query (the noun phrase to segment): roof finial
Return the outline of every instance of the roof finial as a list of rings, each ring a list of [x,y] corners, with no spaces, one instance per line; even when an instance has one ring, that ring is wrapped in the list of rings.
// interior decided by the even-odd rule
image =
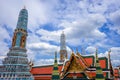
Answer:
[[[108,52],[108,58],[110,59],[111,48]]]
[[[55,51],[55,59],[57,59],[57,51]]]
[[[98,54],[97,56],[98,52],[98,49],[96,47],[95,57],[98,58]]]

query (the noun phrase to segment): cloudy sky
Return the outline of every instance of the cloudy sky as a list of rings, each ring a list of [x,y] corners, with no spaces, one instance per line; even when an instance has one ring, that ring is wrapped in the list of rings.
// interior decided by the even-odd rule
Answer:
[[[90,55],[94,53],[96,48],[98,48],[99,57],[106,56],[107,56],[108,50],[110,49],[112,50],[111,55],[112,65],[116,66],[120,65],[120,13],[120,4],[119,0],[0,0],[0,63],[6,55],[9,50],[11,46],[11,42],[14,30],[16,28],[19,12],[23,7],[25,5],[28,11],[29,20],[28,21],[28,29],[27,46],[27,50],[28,58],[34,61],[35,65],[42,65],[49,64],[53,63],[54,56],[54,52],[57,51],[58,53],[58,59],[59,57],[59,52],[60,34],[61,34],[63,30],[66,36],[66,41],[68,53],[69,57],[71,53],[71,49],[76,50],[74,49],[78,48],[79,52],[83,51],[86,52],[82,55]]]

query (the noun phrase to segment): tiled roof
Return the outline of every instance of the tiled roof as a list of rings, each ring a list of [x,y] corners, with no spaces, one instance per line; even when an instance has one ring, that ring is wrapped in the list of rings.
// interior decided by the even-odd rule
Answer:
[[[88,70],[87,74],[88,76],[92,75],[91,78],[94,77],[95,77],[96,73],[93,72],[97,69],[94,69],[92,73],[88,72],[92,70],[91,69],[92,68],[93,69],[94,68],[95,58],[94,56],[81,56],[80,54],[80,56],[72,54],[72,55],[69,61],[66,61],[65,65],[63,66],[63,64],[58,65],[58,69],[61,76],[61,72],[63,75],[62,68],[63,68],[64,72],[67,71],[68,67],[67,66],[71,64],[73,58],[74,56],[75,62],[75,63],[79,64],[78,63],[83,67],[80,67],[84,69],[83,70],[87,68],[85,67],[89,67],[90,68],[90,70]],[[31,73],[34,75],[35,79],[36,80],[38,79],[36,78],[43,80],[48,80],[46,79],[50,80],[52,78],[53,66],[54,65],[48,65],[44,66],[36,66],[31,69]],[[108,61],[106,57],[101,57],[103,58],[99,58],[99,62],[102,69],[105,69],[105,71],[107,70],[108,72],[108,64],[107,63]],[[105,73],[104,71],[104,75],[106,75],[106,71]],[[69,74],[69,76],[71,75],[73,74]],[[65,72],[64,75],[66,74]]]
[[[49,65],[45,66],[40,66],[34,67],[31,69],[31,73],[33,74],[37,74],[35,75],[40,74],[38,75],[47,74],[52,74],[53,66],[54,65]],[[62,67],[62,65],[59,65],[58,70],[59,68],[59,73],[61,71]]]

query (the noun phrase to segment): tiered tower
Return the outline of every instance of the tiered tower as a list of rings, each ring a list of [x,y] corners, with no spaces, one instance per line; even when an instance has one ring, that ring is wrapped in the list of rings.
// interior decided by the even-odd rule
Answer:
[[[2,79],[3,80],[33,80],[33,77],[30,72],[30,68],[28,62],[29,64],[27,57],[26,50],[27,52],[26,48],[26,44],[27,30],[28,14],[27,10],[25,8],[25,7],[20,11],[18,20],[16,28],[14,32],[13,38],[12,41],[12,46],[7,54],[7,56],[3,61],[3,67],[0,72],[0,80]]]
[[[66,45],[66,41],[64,40],[66,40],[64,32],[63,31],[60,37],[60,62],[64,62],[65,59],[67,59],[67,54]]]
[[[52,76],[52,80],[60,80],[60,78],[58,69],[57,58],[57,52],[55,52],[55,56],[53,69]]]
[[[97,48],[96,51],[95,55],[96,61],[95,65],[96,69],[96,76],[95,80],[105,80],[103,74],[103,72],[100,65],[97,52]]]

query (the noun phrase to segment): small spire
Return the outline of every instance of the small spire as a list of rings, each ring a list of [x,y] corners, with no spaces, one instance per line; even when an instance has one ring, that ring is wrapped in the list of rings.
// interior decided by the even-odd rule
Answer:
[[[58,68],[57,57],[57,52],[55,52],[55,58],[53,67],[52,76],[52,80],[60,80],[59,72]]]
[[[95,51],[96,57],[97,59],[97,54],[98,50],[96,47],[96,53]]]
[[[108,52],[108,58],[110,59],[111,48]]]
[[[96,56],[95,66],[96,68],[96,76],[95,80],[104,80],[103,72],[100,65],[97,53],[98,51],[97,47],[96,49],[96,54],[95,52]]]
[[[96,47],[95,58],[95,65],[94,63],[95,67],[98,59],[98,54],[97,56],[98,49]]]
[[[57,59],[57,51],[55,51],[55,59]]]
[[[108,52],[108,58],[110,59],[111,48]]]

